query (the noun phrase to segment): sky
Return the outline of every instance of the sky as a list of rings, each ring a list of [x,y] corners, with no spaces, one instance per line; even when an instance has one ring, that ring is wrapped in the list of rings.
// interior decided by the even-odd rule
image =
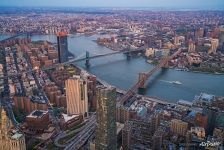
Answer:
[[[150,7],[179,8],[190,8],[205,9],[209,9],[224,8],[224,0],[0,0],[0,6],[31,6],[42,7],[46,6],[59,7]]]

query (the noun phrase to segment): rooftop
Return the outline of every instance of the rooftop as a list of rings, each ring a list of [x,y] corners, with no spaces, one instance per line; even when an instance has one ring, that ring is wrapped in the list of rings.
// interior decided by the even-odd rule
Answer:
[[[67,36],[67,32],[59,32],[58,31],[57,36],[62,37],[63,36]]]
[[[22,136],[23,138],[23,134],[16,132],[18,133],[16,133],[10,137],[13,138],[11,139],[17,140],[21,138]]]
[[[35,111],[31,112],[31,114],[26,117],[40,118],[47,114],[48,112],[47,111],[39,110],[33,110]]]
[[[74,118],[78,117],[80,115],[72,115],[70,116],[66,114],[62,114],[63,118],[64,118],[65,122],[67,122]]]
[[[117,130],[117,134],[122,131],[123,127],[124,129],[124,124],[122,124],[118,122],[116,122]]]

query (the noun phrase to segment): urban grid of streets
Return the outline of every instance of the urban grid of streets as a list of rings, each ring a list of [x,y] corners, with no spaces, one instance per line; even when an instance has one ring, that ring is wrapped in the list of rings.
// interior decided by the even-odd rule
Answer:
[[[109,55],[117,53],[131,51],[134,56],[139,54],[133,52],[144,49],[141,55],[149,62],[160,67],[165,67],[160,65],[163,58],[173,54],[179,50],[178,56],[168,61],[168,67],[186,71],[194,71],[207,72],[220,75],[224,73],[224,11],[209,11],[206,14],[202,11],[165,11],[101,10],[91,12],[83,10],[70,10],[66,13],[60,10],[54,9],[32,10],[18,8],[17,12],[12,12],[7,15],[0,15],[0,34],[11,34],[28,33],[32,35],[39,34],[56,34],[61,31],[71,34],[82,34],[87,36],[96,35],[102,35],[95,42],[102,46],[109,48],[116,52],[109,54],[99,54],[99,56]],[[122,132],[129,126],[129,122],[133,127],[133,139],[140,138],[143,142],[138,145],[131,143],[130,145],[137,148],[147,146],[157,146],[157,140],[162,138],[168,143],[161,143],[161,147],[167,145],[171,146],[176,145],[181,142],[191,142],[185,134],[192,136],[192,139],[196,138],[197,142],[212,141],[222,143],[224,137],[219,135],[223,134],[224,120],[223,122],[224,97],[220,96],[209,95],[204,93],[199,96],[193,103],[181,101],[177,104],[168,103],[155,99],[134,94],[128,97],[127,103],[124,104],[122,111],[127,109],[134,113],[126,120],[120,119],[118,122],[125,124]],[[38,91],[37,98],[42,98],[47,105],[47,109],[51,121],[56,132],[53,136],[46,141],[40,141],[36,147],[45,149],[51,144],[58,148],[73,149],[77,149],[84,147],[92,142],[95,136],[96,120],[96,114],[94,113],[84,120],[85,124],[81,127],[75,130],[78,133],[74,135],[68,132],[63,130],[60,125],[61,121],[60,115],[56,115],[55,108],[51,102],[51,98],[44,89],[46,80],[51,80],[51,82],[57,82],[50,74],[46,68],[56,66],[56,74],[64,64],[58,64],[52,60],[50,54],[51,48],[55,49],[52,43],[36,43],[31,41],[27,42],[28,39],[23,39],[15,44],[1,45],[2,66],[4,89],[1,96],[1,102],[6,110],[9,117],[18,128],[23,124],[23,122],[17,123],[13,110],[14,97],[26,97],[28,92],[25,86],[25,78],[33,79],[35,82],[35,87]],[[160,122],[154,129],[151,141],[142,135],[137,133],[144,131],[140,126],[135,132],[134,125],[140,122],[152,122],[152,118],[158,113],[164,117],[159,118]],[[9,80],[19,87],[12,97]],[[41,61],[40,68],[36,69],[33,65],[33,60],[30,56],[38,58],[36,61]],[[64,143],[58,141],[72,135],[73,136]],[[49,66],[42,56],[47,56],[51,63]],[[118,94],[118,100],[127,91],[123,91]],[[174,127],[181,124],[181,131]],[[23,62],[26,66],[20,66],[18,61]],[[181,84],[177,81],[171,82],[176,85]],[[207,125],[205,122],[203,116],[207,116]],[[196,114],[193,119],[191,112]],[[23,53],[21,59],[18,53]],[[71,62],[76,61],[76,58],[70,60]],[[60,87],[63,94],[64,87]],[[36,48],[43,52],[35,51]],[[68,63],[64,70],[69,67]],[[39,137],[39,134],[32,137]],[[82,68],[80,72],[85,72]],[[153,128],[149,126],[149,131]]]

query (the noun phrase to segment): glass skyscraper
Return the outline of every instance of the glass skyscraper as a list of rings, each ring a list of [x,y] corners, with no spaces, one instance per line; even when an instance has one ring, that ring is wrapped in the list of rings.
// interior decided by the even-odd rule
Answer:
[[[116,89],[112,87],[98,87],[97,92],[97,120],[96,139],[96,149],[99,150],[115,150],[117,149],[116,130]]]
[[[61,32],[57,33],[57,39],[58,47],[58,51],[59,63],[63,63],[68,61],[69,52],[68,51],[68,46],[67,37],[67,33],[65,32]]]

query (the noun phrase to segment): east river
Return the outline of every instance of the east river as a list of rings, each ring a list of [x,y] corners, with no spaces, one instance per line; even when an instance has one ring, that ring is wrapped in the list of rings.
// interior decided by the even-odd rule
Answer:
[[[158,72],[149,79],[147,83],[147,88],[145,92],[145,95],[156,97],[172,102],[178,101],[180,99],[191,101],[194,99],[194,96],[199,94],[202,92],[215,95],[224,96],[224,75],[219,75],[199,73],[188,72],[178,71],[174,69],[166,69]],[[114,55],[98,58],[90,60],[91,66],[88,71],[109,83],[119,88],[123,89],[127,89],[137,82],[139,72],[146,72],[153,68],[154,66],[146,62],[144,58],[140,57],[136,57],[131,59],[132,60],[127,60],[125,55],[121,54]],[[68,39],[69,49],[75,56],[84,56],[85,52],[89,51],[91,56],[96,54],[112,52],[113,51],[103,46],[99,46],[94,40],[96,40],[97,36],[70,35]],[[34,35],[31,39],[35,41],[42,40],[47,40],[51,42],[56,43],[56,35]],[[81,67],[85,68],[84,62],[80,62],[76,64]],[[173,81],[178,81],[182,83],[181,85],[170,83]],[[0,36],[0,40],[6,37],[4,36]]]

